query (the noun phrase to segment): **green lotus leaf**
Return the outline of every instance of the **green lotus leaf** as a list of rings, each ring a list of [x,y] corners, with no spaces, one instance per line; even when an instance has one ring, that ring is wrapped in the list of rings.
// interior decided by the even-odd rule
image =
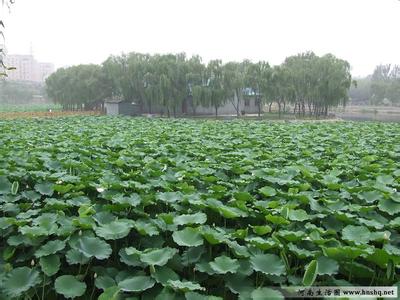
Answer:
[[[102,212],[98,212],[91,217],[100,225],[102,225],[110,223],[116,220],[117,218],[115,215],[107,211],[100,211]]]
[[[32,201],[32,202],[40,199],[41,197],[41,195],[40,194],[36,192],[31,190],[26,190],[28,191],[24,191],[21,193],[23,197]]]
[[[208,273],[206,274],[213,275],[217,273],[211,268],[211,267],[209,262],[200,262],[195,265],[195,270],[204,273]]]
[[[50,241],[41,247],[35,252],[35,256],[39,258],[45,256],[46,256],[57,253],[57,252],[63,250],[65,247],[67,242],[59,240],[53,240],[55,241]]]
[[[272,228],[270,226],[266,225],[262,226],[251,226],[255,234],[256,233],[258,235],[265,235],[271,232],[272,232]]]
[[[11,189],[12,185],[6,176],[0,176],[0,195],[3,194],[7,194],[11,192]]]
[[[12,227],[13,221],[16,219],[4,217],[0,217],[0,230],[4,230],[10,227],[11,225]]]
[[[380,229],[384,228],[384,224],[381,223],[377,221],[373,220],[369,220],[361,218],[358,219],[358,220],[360,224],[365,225],[369,227],[372,227],[376,229]]]
[[[392,176],[388,175],[379,175],[377,178],[377,182],[387,185],[389,185],[393,184],[394,180],[394,178]]]
[[[256,237],[252,238],[247,238],[246,241],[247,241],[252,245],[262,250],[266,250],[277,247],[277,245],[276,241],[270,238],[269,239],[265,239],[260,237]]]
[[[140,260],[144,263],[155,266],[164,266],[178,251],[179,250],[175,249],[169,247],[165,247],[167,248],[157,249],[149,249],[144,252],[140,254]]]
[[[185,294],[185,299],[188,300],[223,300],[223,298],[214,296],[205,295],[195,292],[188,292],[186,293]]]
[[[385,244],[383,248],[388,254],[396,256],[400,256],[400,250],[399,248],[394,246],[390,244]]]
[[[210,226],[205,226],[201,228],[201,233],[206,241],[211,244],[213,245],[220,244],[226,242],[230,241],[229,240],[226,236],[226,233],[220,231],[209,227]]]
[[[103,276],[98,276],[95,280],[95,286],[100,289],[105,290],[116,285],[116,283],[114,279],[107,275],[101,275]]]
[[[137,220],[134,222],[134,226],[137,231],[142,235],[154,236],[159,234],[158,228],[151,222],[147,220]]]
[[[292,242],[297,241],[299,241],[303,239],[305,235],[306,234],[302,231],[293,231],[281,230],[277,232],[277,234],[287,240]]]
[[[365,200],[368,203],[372,203],[383,198],[383,196],[381,192],[375,190],[373,191],[364,192],[360,194],[359,195],[360,198]]]
[[[151,277],[145,276],[137,276],[133,277],[130,277],[119,282],[118,285],[121,290],[127,292],[141,292],[151,288],[154,286],[155,282]]]
[[[121,298],[120,291],[122,290],[117,286],[113,286],[104,290],[104,292],[99,296],[98,300],[120,300]]]
[[[250,261],[252,268],[256,271],[258,271],[268,275],[281,275],[285,273],[285,266],[282,260],[279,256],[272,254],[257,254],[255,255],[250,257]]]
[[[357,226],[349,225],[342,229],[342,235],[343,239],[354,243],[357,245],[367,244],[370,241],[371,237],[371,233],[366,226]]]
[[[315,251],[310,251],[306,249],[300,248],[294,244],[293,243],[289,243],[288,245],[288,249],[292,252],[299,258],[304,259],[310,257],[314,257],[315,255]]]
[[[186,292],[198,290],[206,290],[197,283],[195,283],[188,281],[173,280],[169,280],[168,282],[168,286],[173,289],[176,290],[178,290],[182,292]]]
[[[144,265],[140,260],[141,251],[138,250],[132,247],[128,247],[130,248],[124,248],[119,251],[120,261],[128,265],[129,266],[144,266]]]
[[[318,264],[318,274],[321,275],[330,275],[337,274],[339,269],[339,264],[334,260],[324,256],[320,256],[317,260]]]
[[[400,213],[400,203],[394,201],[390,199],[383,199],[379,201],[378,208],[382,211],[387,213],[391,215],[394,215]]]
[[[290,222],[284,218],[280,216],[270,215],[268,215],[264,218],[268,221],[274,224],[281,225],[285,225],[290,224]]]
[[[109,223],[101,225],[101,226],[96,228],[95,231],[98,236],[103,238],[107,240],[114,240],[123,238],[127,236],[133,226],[132,222],[129,220],[116,220]]]
[[[43,236],[47,236],[51,234],[53,232],[50,232],[45,228],[38,226],[32,226],[34,227],[26,226],[21,226],[23,227],[19,227],[19,232],[24,235],[34,238],[35,237]],[[53,228],[56,229],[56,227]]]
[[[72,265],[75,264],[79,264],[83,265],[89,262],[90,258],[91,257],[88,257],[81,252],[76,249],[72,249],[68,250],[65,256],[68,264]]]
[[[400,227],[400,217],[396,217],[395,219],[391,220],[389,224],[390,224],[391,227],[396,228]]]
[[[254,284],[252,279],[248,275],[244,275],[239,273],[235,274],[227,274],[223,277],[226,283],[226,287],[228,287],[231,292],[235,294],[240,294],[240,298],[248,299],[252,299],[250,297],[251,293],[254,289]]]
[[[3,290],[4,288],[5,293],[11,297],[18,297],[31,288],[34,287],[41,282],[40,275],[38,271],[25,267],[20,267],[15,269],[14,269],[4,277],[2,284]]]
[[[57,255],[53,255],[55,254],[43,257],[40,258],[39,263],[43,272],[44,273],[48,276],[52,276],[58,272],[60,268],[61,264],[60,257]]]
[[[179,192],[167,192],[163,193],[159,193],[157,196],[157,199],[167,203],[174,203],[178,201],[182,200],[183,195]]]
[[[65,298],[74,298],[82,296],[85,293],[86,289],[86,283],[82,282],[78,280],[74,276],[70,275],[64,275],[62,276],[61,276],[56,279],[54,284],[55,290],[58,294],[62,294]]]
[[[251,299],[254,300],[281,300],[285,299],[281,292],[278,291],[270,288],[258,288],[254,290],[253,290],[251,294]]]
[[[340,261],[353,260],[358,257],[364,255],[370,254],[374,253],[371,251],[367,248],[353,247],[347,246],[344,246],[340,247],[322,247],[322,248],[324,255],[337,261]]]
[[[250,255],[250,254],[247,247],[246,246],[242,246],[236,242],[232,241],[225,242],[237,257],[249,257]]]
[[[381,268],[383,269],[387,268],[387,266],[389,262],[391,257],[389,253],[385,247],[387,246],[385,244],[384,249],[379,249],[375,248],[372,254],[369,255],[365,257],[366,260],[375,264]]]
[[[308,286],[312,286],[315,281],[317,277],[318,273],[318,261],[316,260],[312,260],[308,265],[305,270],[305,272],[303,278],[303,285]]]
[[[237,218],[241,217],[245,217],[248,215],[245,212],[235,207],[225,206],[222,205],[218,207],[217,210],[224,218],[229,219]]]
[[[159,283],[166,285],[169,280],[179,280],[179,277],[177,273],[170,268],[165,266],[161,266],[163,267],[156,267],[154,268],[154,272],[151,273],[151,276]]]
[[[181,215],[174,218],[173,222],[177,225],[199,224],[203,224],[206,223],[207,219],[207,215],[203,213],[199,212],[199,213],[188,215]]]
[[[275,189],[269,186],[265,186],[265,187],[259,189],[259,192],[266,197],[271,197],[276,195],[277,193]]]
[[[184,251],[181,257],[182,257],[182,264],[185,266],[198,262],[203,254],[205,253],[205,247],[201,246],[197,247],[191,247]]]
[[[34,189],[42,195],[51,196],[52,196],[54,192],[54,184],[50,183],[39,183],[35,185]]]
[[[9,246],[4,248],[3,247],[2,253],[2,257],[4,261],[8,261],[9,260],[14,256],[16,249],[17,248]]]
[[[141,203],[141,199],[140,195],[136,194],[130,194],[129,197],[114,197],[112,198],[112,202],[118,204],[125,204],[134,207],[136,207]]]
[[[252,195],[250,193],[246,192],[238,192],[234,193],[234,198],[239,201],[248,202],[253,200],[254,199]]]
[[[342,274],[355,276],[356,278],[361,279],[365,279],[372,278],[374,275],[375,271],[367,266],[356,262],[342,262],[340,267],[340,271]]]
[[[223,255],[218,257],[213,260],[215,261],[210,262],[210,267],[218,274],[235,273],[238,269],[240,266],[237,259],[232,259],[229,257]]]
[[[172,235],[174,242],[180,246],[192,247],[199,246],[203,244],[203,239],[198,230],[194,228],[188,227],[186,227],[186,228],[180,231],[175,231]]]
[[[297,210],[290,210],[289,213],[288,218],[293,221],[302,221],[309,220],[310,218],[310,217],[307,213],[307,212],[301,209]]]
[[[98,238],[85,236],[80,238],[76,246],[76,249],[86,256],[89,257],[95,257],[100,260],[105,259],[106,259],[111,255],[112,251],[112,250],[109,244],[108,244],[104,241]]]

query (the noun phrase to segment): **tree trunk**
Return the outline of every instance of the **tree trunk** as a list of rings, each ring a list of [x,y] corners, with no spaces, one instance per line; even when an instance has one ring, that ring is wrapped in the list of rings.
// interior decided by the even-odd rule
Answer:
[[[278,106],[279,116],[279,120],[281,117],[281,101],[278,101]]]
[[[215,106],[215,115],[217,118],[218,114],[218,106]]]

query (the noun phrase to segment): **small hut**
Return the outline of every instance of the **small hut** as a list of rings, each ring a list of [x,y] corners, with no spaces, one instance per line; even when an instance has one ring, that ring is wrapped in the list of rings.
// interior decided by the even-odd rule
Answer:
[[[132,102],[124,100],[125,99],[109,99],[105,101],[105,106],[106,114],[111,116],[120,115],[135,116],[140,114],[140,106]]]

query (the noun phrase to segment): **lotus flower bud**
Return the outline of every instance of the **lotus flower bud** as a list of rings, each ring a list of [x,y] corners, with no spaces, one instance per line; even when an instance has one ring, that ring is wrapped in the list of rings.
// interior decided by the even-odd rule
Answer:
[[[97,277],[97,272],[96,274],[95,272],[93,277],[96,279]]]
[[[79,236],[82,236],[82,230],[79,231]]]
[[[33,267],[35,264],[35,262],[33,258],[31,261],[31,266]]]

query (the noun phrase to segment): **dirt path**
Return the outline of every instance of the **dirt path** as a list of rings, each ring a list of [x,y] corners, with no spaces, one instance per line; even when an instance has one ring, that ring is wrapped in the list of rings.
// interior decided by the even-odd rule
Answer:
[[[0,119],[10,119],[23,118],[50,117],[48,118],[58,117],[86,115],[101,115],[101,113],[99,112],[77,111],[58,111],[56,112],[0,112]]]

